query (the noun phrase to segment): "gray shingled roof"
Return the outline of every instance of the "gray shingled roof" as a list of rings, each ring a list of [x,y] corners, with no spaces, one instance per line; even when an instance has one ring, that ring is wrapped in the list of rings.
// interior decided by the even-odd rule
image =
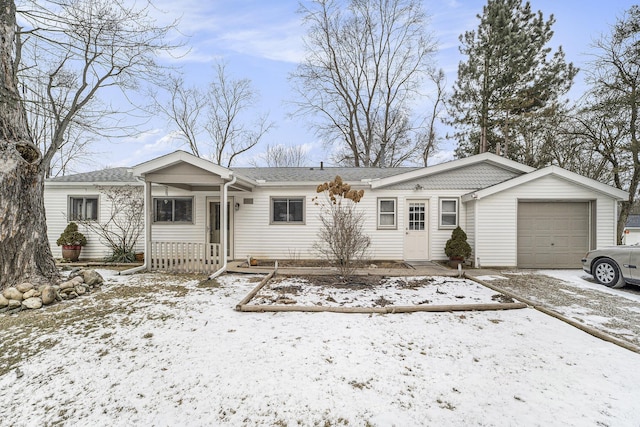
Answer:
[[[388,168],[355,168],[325,167],[321,169],[317,167],[284,167],[274,168],[262,167],[256,168],[248,167],[244,168],[232,168],[233,171],[242,176],[256,180],[263,180],[267,182],[307,182],[320,183],[334,179],[336,175],[340,175],[345,182],[352,183],[358,182],[364,179],[372,179],[389,177],[418,169],[414,167]],[[48,182],[137,182],[133,176],[131,168],[120,167],[64,176],[49,179]]]
[[[49,179],[50,182],[131,182],[129,183],[137,182],[132,173],[131,168],[123,167],[119,167],[115,168],[112,168],[89,172],[63,176]]]
[[[263,180],[267,182],[307,182],[320,183],[332,180],[338,175],[345,181],[349,183],[359,182],[363,179],[371,179],[384,178],[420,169],[415,167],[383,168],[329,167],[320,168],[318,167],[281,167],[275,168],[259,167],[257,168],[234,168],[233,170],[240,175],[256,180]]]
[[[257,167],[240,167],[233,169],[237,174],[257,181],[264,181],[268,183],[308,183],[317,184],[334,179],[336,175],[341,176],[343,180],[351,184],[359,183],[364,179],[377,179],[390,177],[420,169],[419,167],[375,168],[336,167]],[[485,188],[510,179],[520,175],[521,173],[490,164],[482,163],[447,171],[387,186],[386,189],[412,189],[419,184],[423,189],[432,190],[467,189],[471,191]],[[138,183],[133,176],[131,168],[120,167],[58,177],[48,180],[52,182],[81,183],[103,183],[107,182]]]

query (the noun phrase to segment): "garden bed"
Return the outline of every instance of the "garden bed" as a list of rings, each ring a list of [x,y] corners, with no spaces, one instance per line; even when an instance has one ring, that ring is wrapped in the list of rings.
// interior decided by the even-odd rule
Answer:
[[[468,279],[436,276],[394,277],[374,276],[359,276],[349,283],[342,283],[336,275],[296,277],[280,276],[274,279],[273,274],[268,276],[235,307],[239,311],[320,311],[366,313],[392,313],[422,311],[498,310],[502,309],[523,308],[527,306]]]

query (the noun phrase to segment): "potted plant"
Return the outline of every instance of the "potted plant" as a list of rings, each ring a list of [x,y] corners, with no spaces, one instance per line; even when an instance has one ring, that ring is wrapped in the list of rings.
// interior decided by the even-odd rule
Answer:
[[[65,229],[56,242],[58,246],[62,246],[62,257],[71,261],[78,261],[82,247],[87,244],[86,237],[78,231],[78,225],[74,222],[70,222]]]
[[[471,255],[471,248],[467,241],[467,234],[458,226],[453,231],[450,239],[446,242],[445,249],[445,253],[449,258],[451,266],[455,268],[467,258]]]

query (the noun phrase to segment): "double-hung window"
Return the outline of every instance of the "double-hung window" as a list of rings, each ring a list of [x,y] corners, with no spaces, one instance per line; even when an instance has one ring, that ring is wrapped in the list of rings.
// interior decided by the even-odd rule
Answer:
[[[305,200],[304,197],[271,197],[271,224],[296,223],[300,224],[304,223],[304,204]]]
[[[458,224],[458,199],[451,199],[442,198],[440,201],[440,228],[455,228]]]
[[[397,200],[394,198],[378,198],[378,229],[397,229],[397,212],[396,208],[397,204]]]
[[[92,196],[70,196],[69,198],[68,217],[69,221],[90,220],[97,221],[98,217],[98,195]]]
[[[189,197],[184,198],[154,198],[154,222],[164,223],[193,223],[193,198]]]

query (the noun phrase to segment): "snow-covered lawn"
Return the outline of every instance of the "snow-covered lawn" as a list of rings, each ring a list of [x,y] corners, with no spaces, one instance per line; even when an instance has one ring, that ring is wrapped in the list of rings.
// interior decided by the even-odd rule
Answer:
[[[103,270],[107,283],[100,292],[35,312],[0,319],[0,425],[214,426],[218,425],[317,426],[513,425],[640,426],[640,355],[592,337],[562,322],[531,309],[458,313],[368,314],[306,313],[239,313],[232,309],[260,280],[257,276],[228,275],[221,277],[217,288],[191,277],[153,275],[119,276]]]

